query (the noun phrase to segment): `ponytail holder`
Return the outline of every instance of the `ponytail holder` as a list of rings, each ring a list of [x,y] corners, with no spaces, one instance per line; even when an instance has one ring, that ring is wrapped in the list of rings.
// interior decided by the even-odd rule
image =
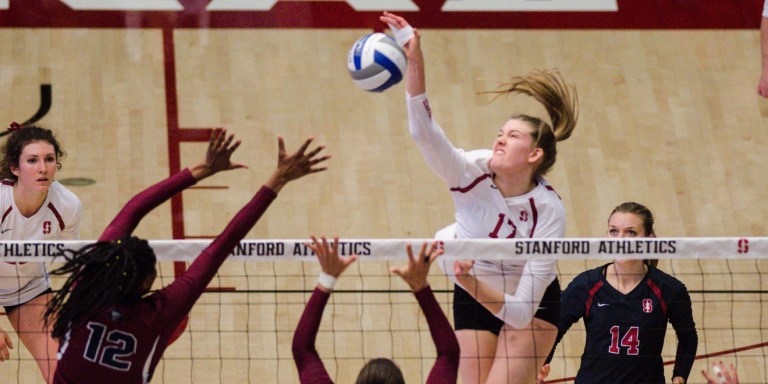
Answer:
[[[22,129],[24,127],[16,122],[12,122],[7,130],[10,132],[14,132]]]

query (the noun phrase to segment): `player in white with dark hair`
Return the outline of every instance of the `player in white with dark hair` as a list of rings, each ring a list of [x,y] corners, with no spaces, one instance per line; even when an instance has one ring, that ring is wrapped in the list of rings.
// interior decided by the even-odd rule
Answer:
[[[500,238],[562,237],[565,232],[565,213],[559,197],[542,177],[555,163],[557,142],[569,138],[577,120],[576,97],[556,72],[540,71],[514,78],[495,93],[501,95],[514,93],[532,96],[546,108],[552,124],[524,114],[512,116],[501,128],[491,150],[465,152],[453,146],[433,118],[426,93],[423,57],[419,43],[420,36],[402,17],[387,12],[380,18],[394,30],[396,39],[404,46],[409,61],[406,85],[410,131],[431,169],[449,185],[455,205],[456,224],[440,232],[438,237],[457,238]],[[526,262],[500,261],[479,261],[474,264],[474,276],[465,274],[472,263],[456,264],[446,268],[450,276],[456,269],[463,277],[454,294],[454,319],[461,350],[460,372],[463,383],[534,383],[537,371],[554,343],[559,315],[559,284],[556,280],[556,261],[530,260]],[[503,303],[484,300],[489,290],[505,292]]]
[[[58,142],[50,130],[32,126],[22,127],[14,123],[10,129],[11,133],[2,147],[0,167],[0,240],[76,240],[79,236],[78,230],[82,214],[82,203],[76,195],[54,180],[63,152]],[[46,381],[51,382],[56,365],[57,342],[50,337],[50,333],[44,324],[44,314],[47,302],[52,295],[45,264],[41,262],[18,263],[0,262],[0,305],[4,306],[10,322],[20,339],[35,359]],[[10,358],[11,341],[6,332],[0,329],[0,362]]]

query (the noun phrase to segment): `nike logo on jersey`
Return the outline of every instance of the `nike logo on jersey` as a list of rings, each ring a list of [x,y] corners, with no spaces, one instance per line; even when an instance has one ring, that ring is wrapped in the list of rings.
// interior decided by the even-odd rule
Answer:
[[[0,230],[0,234],[5,233],[8,231],[13,230],[11,229],[2,229],[4,230]]]
[[[601,303],[599,302],[597,303],[598,307],[602,307],[610,305],[609,303]]]

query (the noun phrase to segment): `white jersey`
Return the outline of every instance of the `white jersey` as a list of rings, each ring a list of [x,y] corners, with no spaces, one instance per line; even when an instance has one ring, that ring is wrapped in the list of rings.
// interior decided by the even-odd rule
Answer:
[[[437,233],[437,238],[534,238],[563,237],[565,233],[565,211],[559,197],[544,179],[538,179],[536,188],[523,195],[504,198],[493,182],[489,166],[492,150],[479,150],[466,152],[453,146],[437,123],[432,119],[430,106],[426,94],[413,97],[407,96],[410,132],[422,152],[429,167],[448,184],[455,207],[455,224]],[[556,277],[556,262],[551,260],[507,261],[489,261],[477,260],[472,272],[489,286],[506,294],[505,299],[510,303],[517,301],[523,306],[512,312],[509,307],[502,310],[505,314],[502,320],[518,328],[529,323],[548,286]],[[456,282],[452,266],[443,261],[440,265],[449,277]]]
[[[77,196],[56,181],[51,184],[45,201],[39,210],[30,217],[26,217],[21,214],[14,201],[12,180],[3,180],[0,184],[0,229],[0,240],[77,240],[79,236],[79,228],[83,207],[81,202]],[[49,284],[45,262],[16,263],[6,262],[0,262],[0,306],[13,306],[26,303],[49,288]],[[33,248],[29,251],[35,252]],[[7,246],[1,243],[0,246]]]

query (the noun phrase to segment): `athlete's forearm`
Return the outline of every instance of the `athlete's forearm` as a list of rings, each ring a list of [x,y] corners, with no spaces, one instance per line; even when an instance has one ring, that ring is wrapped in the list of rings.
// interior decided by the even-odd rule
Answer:
[[[195,184],[195,180],[188,168],[146,189],[132,198],[117,215],[99,238],[100,241],[112,241],[132,233],[143,217],[152,210],[170,198],[177,193]]]

